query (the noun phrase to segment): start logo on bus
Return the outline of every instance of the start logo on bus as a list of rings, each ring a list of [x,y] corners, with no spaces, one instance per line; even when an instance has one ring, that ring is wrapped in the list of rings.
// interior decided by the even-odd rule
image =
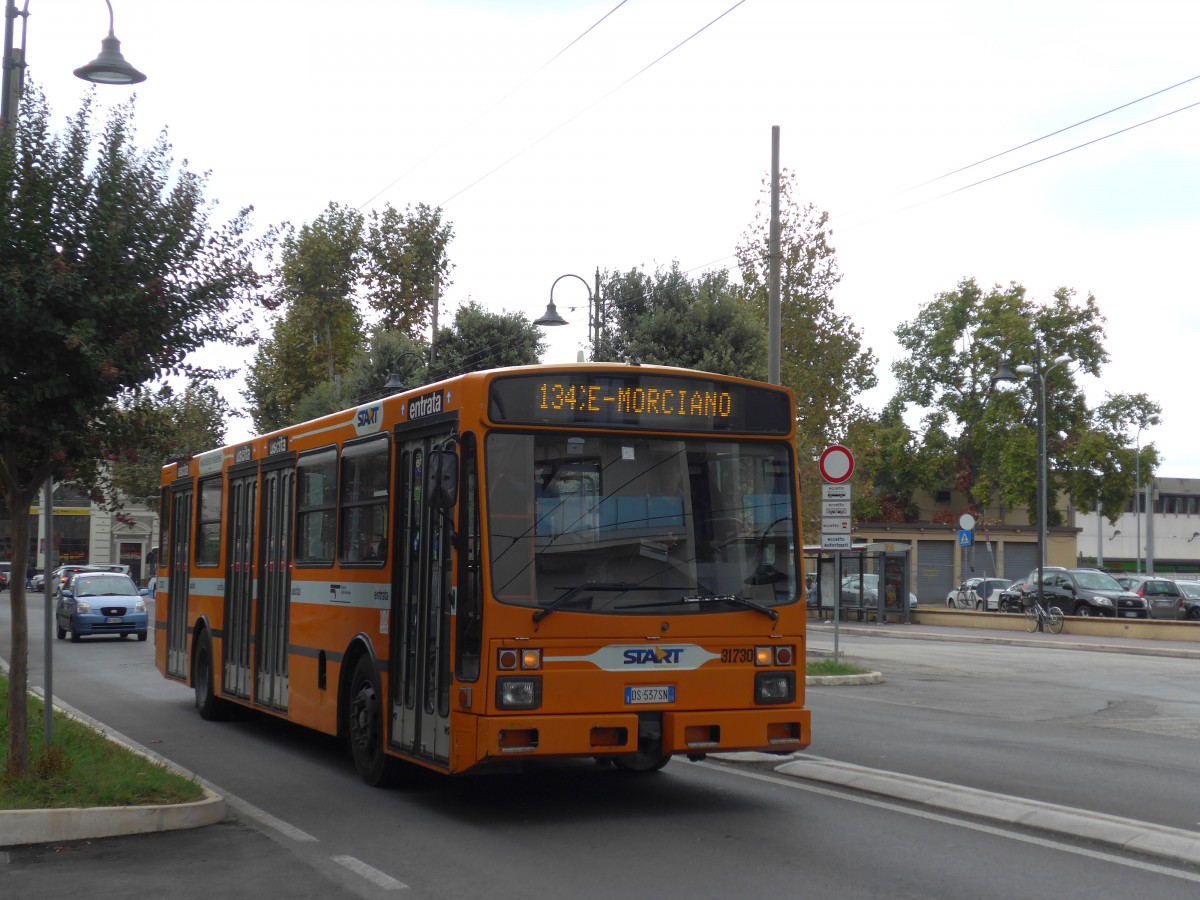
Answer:
[[[358,407],[354,417],[354,427],[357,435],[362,436],[377,433],[382,426],[383,412],[381,401]]]

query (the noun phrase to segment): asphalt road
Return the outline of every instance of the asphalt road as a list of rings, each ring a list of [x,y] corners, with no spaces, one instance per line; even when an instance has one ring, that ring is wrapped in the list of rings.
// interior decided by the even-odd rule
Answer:
[[[406,789],[382,792],[360,784],[340,744],[261,716],[208,724],[195,715],[188,690],[157,675],[149,643],[102,639],[54,646],[56,696],[199,775],[231,797],[228,822],[193,832],[10,850],[0,861],[0,895],[26,898],[131,897],[170,891],[173,898],[288,897],[552,898],[794,896],[853,898],[1088,898],[1145,895],[1157,898],[1194,897],[1200,888],[1200,873],[1096,847],[820,786],[778,775],[768,763],[674,762],[656,776],[634,777],[577,760],[510,775],[424,780]],[[1053,780],[1025,782],[1026,751],[1045,746],[1078,747],[1081,765],[1115,765],[1083,737],[1130,731],[1078,723],[1079,716],[1101,701],[1076,697],[1060,707],[1038,682],[1030,699],[1001,700],[994,673],[1007,671],[1012,647],[973,647],[981,667],[965,665],[962,644],[932,645],[903,640],[869,647],[855,640],[854,655],[881,660],[887,677],[883,686],[809,689],[816,737],[812,753],[948,779],[977,779],[985,768],[1006,793],[1051,790]],[[1117,778],[1103,784],[1067,779],[1061,789],[1072,805],[1097,809],[1123,790]],[[1032,667],[1087,666],[1075,676],[1080,688],[1114,664],[1110,654],[1094,664],[1079,659],[1097,654],[1039,658]],[[1196,746],[1194,736],[1163,734],[1153,756],[1163,762]],[[31,667],[35,684],[41,676],[40,598],[33,597]],[[978,753],[1003,734],[1009,742],[988,766],[976,765]],[[7,594],[0,606],[0,649],[9,647]],[[1018,678],[1010,691],[1027,692],[1030,685]]]

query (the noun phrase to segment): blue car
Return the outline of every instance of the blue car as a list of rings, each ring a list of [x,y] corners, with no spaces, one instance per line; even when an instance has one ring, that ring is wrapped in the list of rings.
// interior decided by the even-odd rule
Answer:
[[[145,598],[149,591],[137,588],[129,575],[114,572],[80,571],[73,574],[59,593],[56,609],[56,637],[61,640],[70,632],[72,642],[79,642],[84,635],[115,635],[123,638],[135,633],[139,641],[147,640],[148,616]]]

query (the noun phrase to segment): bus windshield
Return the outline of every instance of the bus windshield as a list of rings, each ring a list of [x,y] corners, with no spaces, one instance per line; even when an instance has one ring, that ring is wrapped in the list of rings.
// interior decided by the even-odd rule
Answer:
[[[543,611],[649,615],[735,612],[794,603],[798,595],[793,485],[787,445],[775,442],[618,435],[521,434],[492,432],[485,444],[488,545],[492,593],[498,601]]]

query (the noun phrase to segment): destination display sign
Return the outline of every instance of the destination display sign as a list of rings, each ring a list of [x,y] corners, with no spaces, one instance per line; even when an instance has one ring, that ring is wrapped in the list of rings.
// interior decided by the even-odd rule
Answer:
[[[548,375],[523,375],[499,377],[490,385],[489,414],[493,422],[509,424],[552,425],[570,424],[600,427],[649,427],[677,431],[722,431],[785,435],[791,432],[793,413],[788,393],[763,386],[632,370],[628,373],[559,372]]]

